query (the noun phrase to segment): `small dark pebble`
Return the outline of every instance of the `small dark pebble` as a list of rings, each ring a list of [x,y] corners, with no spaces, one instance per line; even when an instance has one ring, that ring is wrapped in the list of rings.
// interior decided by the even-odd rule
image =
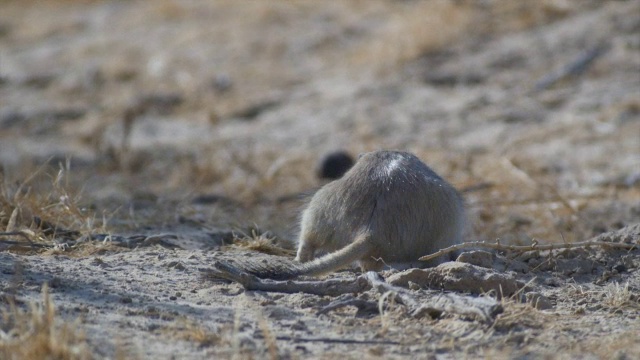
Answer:
[[[140,97],[138,99],[137,105],[141,112],[146,113],[151,113],[159,115],[166,115],[170,114],[180,105],[184,102],[184,98],[181,94],[175,93],[156,93],[152,94],[147,94]]]
[[[10,24],[6,23],[2,22],[4,23],[0,23],[0,38],[7,36],[11,33],[12,28]]]
[[[215,194],[202,194],[195,197],[192,201],[193,204],[206,205],[214,204],[231,205],[239,206],[239,202],[229,197],[223,195]]]
[[[232,80],[229,75],[223,74],[217,74],[213,79],[211,83],[213,89],[217,91],[218,93],[222,93],[226,92],[231,88],[233,84]]]
[[[261,114],[267,111],[280,105],[280,100],[265,100],[267,101],[260,102],[253,104],[234,113],[229,116],[232,118],[236,118],[240,120],[253,120],[257,118]]]
[[[439,73],[431,73],[424,77],[424,81],[429,84],[437,86],[452,86],[460,84],[473,85],[480,84],[486,80],[486,75],[481,73],[466,73],[462,74],[454,73],[441,72]]]
[[[619,273],[621,273],[627,271],[627,269],[625,265],[623,264],[618,264],[613,267],[613,270],[615,270]]]
[[[19,112],[13,111],[7,111],[0,114],[0,129],[7,129],[20,124],[26,119],[25,115]]]
[[[54,74],[48,74],[32,74],[23,79],[22,84],[28,87],[39,89],[43,89],[49,86],[56,77]]]
[[[49,286],[52,288],[58,288],[62,286],[63,284],[63,283],[62,279],[58,278],[59,277],[55,277],[50,281]]]
[[[185,270],[185,266],[181,263],[177,261],[172,261],[167,264],[167,267],[171,268],[175,268],[177,270]]]

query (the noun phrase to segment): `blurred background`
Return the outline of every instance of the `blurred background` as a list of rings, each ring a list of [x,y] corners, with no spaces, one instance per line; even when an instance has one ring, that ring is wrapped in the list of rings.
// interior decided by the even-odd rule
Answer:
[[[22,1],[0,0],[0,158],[2,182],[0,229],[38,228],[33,216],[87,233],[203,229],[260,228],[288,241],[295,236],[296,219],[305,197],[327,181],[316,176],[325,155],[339,150],[351,155],[378,149],[411,150],[464,193],[471,220],[468,238],[522,244],[581,240],[640,221],[640,1],[553,0],[533,1],[492,0],[426,1],[399,0],[305,1],[70,0]]]

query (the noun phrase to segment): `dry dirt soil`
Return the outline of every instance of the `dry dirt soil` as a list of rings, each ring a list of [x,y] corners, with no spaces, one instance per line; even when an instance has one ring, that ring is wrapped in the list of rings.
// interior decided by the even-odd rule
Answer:
[[[628,246],[640,243],[640,1],[551,0],[419,1],[200,1],[0,0],[0,306],[0,358],[41,358],[204,359],[215,358],[405,358],[640,359],[640,250]],[[518,253],[499,251],[466,257],[482,275],[508,277],[514,292],[459,286],[408,283],[407,293],[424,300],[435,291],[496,299],[503,311],[490,320],[445,311],[435,316],[414,316],[392,296],[372,290],[346,295],[349,299],[381,305],[367,312],[348,306],[317,314],[336,297],[246,290],[241,285],[202,275],[220,257],[244,259],[292,255],[299,212],[309,195],[325,182],[315,175],[324,155],[340,149],[352,155],[377,149],[400,149],[413,152],[464,193],[470,220],[466,239],[522,246],[594,241],[621,244]],[[356,270],[345,270],[327,278],[354,279]],[[391,270],[381,273],[388,279],[399,274]]]

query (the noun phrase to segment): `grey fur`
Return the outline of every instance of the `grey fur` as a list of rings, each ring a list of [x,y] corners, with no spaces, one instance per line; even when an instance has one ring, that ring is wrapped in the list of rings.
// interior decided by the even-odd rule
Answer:
[[[290,266],[280,266],[257,276],[265,275],[274,278],[289,278],[301,275],[318,275],[336,270],[357,261],[363,271],[382,269],[385,264],[418,264],[418,258],[444,248],[461,242],[465,218],[462,198],[455,189],[415,156],[407,152],[393,151],[376,151],[362,155],[353,167],[341,178],[326,185],[316,193],[303,213],[296,260],[303,263]],[[316,253],[321,251],[330,253],[313,261]],[[446,259],[438,259],[428,265],[434,265]]]

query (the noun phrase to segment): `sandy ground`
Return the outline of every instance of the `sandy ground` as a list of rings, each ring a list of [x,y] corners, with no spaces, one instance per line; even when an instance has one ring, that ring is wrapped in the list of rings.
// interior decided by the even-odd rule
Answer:
[[[323,155],[340,149],[352,154],[383,148],[411,150],[463,192],[470,217],[467,239],[522,245],[592,240],[632,244],[640,239],[640,1],[470,1],[210,2],[161,0],[157,1],[0,1],[0,8],[0,230],[21,235],[0,235],[2,304],[43,302],[41,287],[46,282],[57,312],[56,323],[67,323],[86,335],[86,350],[96,358],[442,358],[632,358],[640,356],[640,267],[638,250],[598,248],[496,255],[485,267],[512,277],[522,290],[501,300],[504,311],[491,323],[446,313],[435,319],[410,317],[402,305],[388,303],[384,314],[361,314],[351,307],[316,315],[333,297],[243,290],[240,285],[203,277],[200,271],[221,256],[256,257],[265,243],[291,249],[295,239],[298,215],[306,197],[325,182],[316,178],[316,168]],[[361,299],[378,300],[381,294],[371,291],[353,295]],[[3,342],[14,325],[4,317]],[[546,306],[536,308],[529,300],[542,297]],[[355,275],[347,270],[332,276],[347,279]],[[411,288],[423,297],[426,289]]]

